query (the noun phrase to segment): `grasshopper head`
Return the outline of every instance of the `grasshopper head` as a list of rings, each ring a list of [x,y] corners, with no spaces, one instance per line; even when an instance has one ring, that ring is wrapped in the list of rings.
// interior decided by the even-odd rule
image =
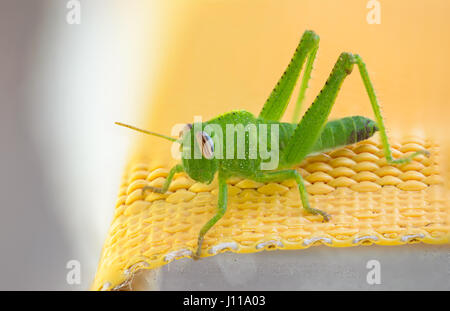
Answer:
[[[208,133],[202,130],[202,125],[191,126],[193,125],[187,125],[180,134],[182,162],[185,172],[193,179],[199,182],[208,184],[211,183],[218,169],[218,161],[214,156],[214,142]]]
[[[203,131],[203,124],[196,123],[194,127],[189,124],[180,132],[180,139],[178,139],[154,132],[141,129],[131,125],[125,124],[117,121],[116,124],[122,126],[147,134],[159,137],[174,142],[180,143],[180,147],[181,151],[183,168],[186,173],[193,179],[199,182],[208,184],[211,183],[214,178],[215,174],[218,169],[218,161],[214,156],[214,143],[208,133]]]

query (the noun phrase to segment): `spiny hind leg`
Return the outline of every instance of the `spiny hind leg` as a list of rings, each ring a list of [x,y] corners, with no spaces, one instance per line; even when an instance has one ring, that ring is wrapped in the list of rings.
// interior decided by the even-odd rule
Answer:
[[[307,88],[316,54],[319,46],[319,36],[312,31],[306,30],[303,35],[290,62],[282,76],[279,80],[263,107],[258,117],[268,120],[279,121],[282,117],[289,102],[294,89],[301,72],[306,59],[307,59],[305,71],[301,81],[299,93],[294,114],[295,122],[298,122],[298,118],[302,102],[305,96],[305,92]]]
[[[369,78],[366,68],[361,58],[350,53],[342,53],[339,57],[325,85],[296,128],[290,140],[283,153],[281,161],[284,166],[291,166],[299,163],[310,153],[321,133],[330,113],[342,84],[345,79],[352,71],[354,64],[357,64],[372,106],[382,141],[385,156],[388,162],[393,163],[403,163],[408,162],[414,157],[420,154],[428,155],[427,151],[423,150],[401,159],[393,159],[388,141],[384,124],[374,90]]]
[[[281,164],[285,167],[291,167],[301,162],[311,151],[319,138],[322,131],[326,123],[341,86],[347,75],[351,73],[354,62],[353,55],[349,53],[342,53],[335,64],[331,73],[324,86],[299,123],[290,139],[281,156]]]
[[[413,158],[421,154],[428,156],[431,154],[426,150],[421,150],[417,151],[406,157],[397,159],[393,159],[383,119],[373,86],[370,80],[369,75],[367,71],[366,66],[362,59],[359,55],[354,55],[354,60],[357,65],[367,93],[371,103],[372,107],[379,129],[382,144],[385,157],[389,163],[395,163],[399,164],[406,163],[410,162]]]
[[[318,214],[322,216],[324,221],[329,221],[331,217],[325,212],[321,210],[317,209],[311,207],[308,198],[308,194],[302,177],[298,171],[294,169],[287,169],[289,170],[284,170],[267,172],[263,172],[254,177],[254,180],[260,182],[281,182],[290,179],[294,179],[297,183],[303,208],[309,213],[314,214]]]

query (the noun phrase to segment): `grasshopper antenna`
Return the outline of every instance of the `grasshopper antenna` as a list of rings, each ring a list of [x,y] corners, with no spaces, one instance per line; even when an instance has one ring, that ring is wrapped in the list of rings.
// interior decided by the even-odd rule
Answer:
[[[173,142],[178,142],[178,140],[174,138],[161,134],[153,132],[146,130],[141,129],[130,125],[119,122],[115,122],[115,124],[121,126],[129,128],[133,130],[147,134],[156,136],[162,138],[166,139]]]

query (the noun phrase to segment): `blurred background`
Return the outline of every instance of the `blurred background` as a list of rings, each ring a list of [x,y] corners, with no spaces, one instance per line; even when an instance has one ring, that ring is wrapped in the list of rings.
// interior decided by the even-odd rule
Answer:
[[[0,168],[0,193],[2,198],[0,224],[0,290],[85,290],[93,280],[102,245],[107,233],[124,167],[131,153],[133,134],[114,126],[114,120],[132,123],[168,134],[173,124],[193,120],[193,115],[202,115],[205,119],[230,109],[247,109],[257,114],[253,107],[262,105],[287,64],[304,29],[314,29],[321,37],[321,42],[306,103],[310,103],[323,85],[341,51],[351,51],[362,55],[381,101],[387,125],[393,135],[416,132],[425,132],[448,146],[449,82],[450,26],[448,17],[450,2],[446,0],[380,0],[380,24],[369,13],[374,9],[367,0],[295,0],[270,1],[204,0],[200,1],[98,0],[80,1],[58,0],[0,0]],[[360,78],[354,74],[346,80],[332,116],[357,115],[372,115]],[[74,267],[66,265],[74,260],[79,263],[80,281],[68,281],[68,274]],[[170,110],[171,105],[181,102],[187,107],[194,101],[201,111]],[[73,18],[77,4],[81,4],[79,20]],[[168,124],[159,116],[171,114],[172,124]]]
[[[115,129],[114,120],[134,121],[142,88],[149,89],[152,85],[147,64],[158,54],[157,48],[145,51],[147,43],[157,39],[163,44],[162,32],[153,24],[163,17],[163,12],[153,9],[153,1],[120,1],[81,1],[81,24],[70,24],[67,17],[76,7],[69,5],[72,1],[56,0],[31,1],[27,0],[0,0],[0,93],[1,185],[0,190],[2,199],[0,225],[0,290],[69,289],[88,289],[93,279],[102,245],[110,223],[130,139]],[[73,284],[67,283],[67,273],[73,269],[72,260],[79,262],[80,279]],[[145,79],[146,85],[137,83]]]

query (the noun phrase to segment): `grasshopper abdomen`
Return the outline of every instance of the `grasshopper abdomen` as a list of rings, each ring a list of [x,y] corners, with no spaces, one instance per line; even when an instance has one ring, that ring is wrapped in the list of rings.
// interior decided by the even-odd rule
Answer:
[[[373,120],[360,116],[351,116],[327,122],[316,143],[311,151],[313,153],[321,152],[356,143],[367,139],[374,135],[378,128],[376,124]]]

